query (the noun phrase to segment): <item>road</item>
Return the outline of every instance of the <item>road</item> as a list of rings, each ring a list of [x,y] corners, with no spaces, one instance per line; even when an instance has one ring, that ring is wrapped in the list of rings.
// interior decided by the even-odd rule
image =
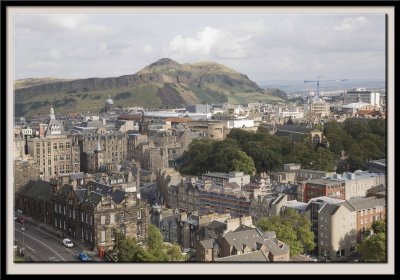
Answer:
[[[63,245],[62,240],[51,235],[35,227],[29,223],[25,223],[25,229],[23,234],[22,231],[22,224],[14,221],[14,239],[20,244],[24,244],[25,247],[28,254],[31,254],[34,260],[40,262],[79,262],[78,255],[80,250],[76,247],[68,248]]]

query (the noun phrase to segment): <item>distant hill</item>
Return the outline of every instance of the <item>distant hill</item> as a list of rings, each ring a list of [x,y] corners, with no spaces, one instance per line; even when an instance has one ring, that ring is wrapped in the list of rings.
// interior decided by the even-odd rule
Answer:
[[[15,96],[16,116],[30,116],[40,113],[47,114],[51,105],[59,112],[63,113],[72,112],[80,112],[84,110],[99,111],[103,109],[106,100],[110,94],[116,106],[143,106],[147,108],[169,108],[180,107],[188,104],[203,103],[219,103],[228,102],[238,104],[257,101],[267,102],[272,101],[282,101],[281,97],[275,93],[269,93],[260,88],[256,83],[250,80],[247,76],[225,66],[214,62],[202,62],[191,64],[181,64],[168,58],[163,58],[145,67],[135,74],[108,78],[93,78],[73,80],[64,80],[53,78],[15,80]]]

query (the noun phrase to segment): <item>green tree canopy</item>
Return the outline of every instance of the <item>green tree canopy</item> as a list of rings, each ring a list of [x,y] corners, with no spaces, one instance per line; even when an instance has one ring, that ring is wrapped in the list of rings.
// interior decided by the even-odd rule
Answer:
[[[362,261],[369,262],[385,262],[387,258],[386,245],[386,233],[379,233],[371,236],[366,239],[360,243],[357,247],[357,252],[359,253],[361,262]]]
[[[298,255],[304,252],[308,252],[313,250],[315,246],[314,239],[314,234],[311,230],[311,222],[305,217],[299,214],[294,210],[289,208],[280,214],[280,216],[276,216],[268,218],[261,219],[257,226],[265,231],[275,231],[277,238],[283,242],[290,246],[290,255],[293,256]]]

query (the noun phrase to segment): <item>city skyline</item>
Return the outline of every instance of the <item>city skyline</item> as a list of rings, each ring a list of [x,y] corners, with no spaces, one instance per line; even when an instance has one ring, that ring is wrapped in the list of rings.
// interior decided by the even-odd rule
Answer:
[[[313,78],[318,75],[335,79],[339,78],[358,79],[385,79],[385,14],[257,14],[253,15],[191,14],[96,14],[19,14],[15,16],[15,64],[14,79],[49,77],[72,79],[96,77],[112,77],[135,73],[149,64],[163,57],[168,57],[180,63],[192,63],[202,61],[212,61],[223,64],[249,76],[250,79],[258,83],[270,80],[300,80]]]

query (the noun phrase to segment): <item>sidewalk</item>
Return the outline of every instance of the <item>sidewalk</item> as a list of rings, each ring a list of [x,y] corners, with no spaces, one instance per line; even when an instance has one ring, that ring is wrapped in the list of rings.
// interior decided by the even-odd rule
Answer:
[[[42,222],[39,222],[31,217],[20,213],[18,213],[18,216],[20,216],[24,218],[30,224],[24,227],[30,227],[32,226],[49,234],[61,240],[61,242],[63,238],[69,238],[73,242],[75,247],[79,249],[80,251],[84,251],[92,258],[93,262],[105,262],[99,256],[97,249],[93,250],[79,240],[73,238],[67,235],[63,232],[57,229],[50,225],[46,224]]]

